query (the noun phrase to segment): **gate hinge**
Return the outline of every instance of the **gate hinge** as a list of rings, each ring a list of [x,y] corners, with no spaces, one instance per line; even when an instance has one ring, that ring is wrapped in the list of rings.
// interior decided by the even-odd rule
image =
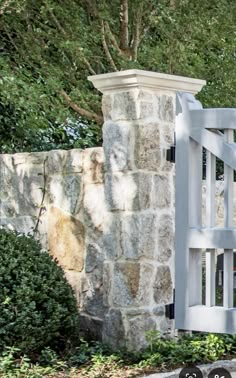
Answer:
[[[172,303],[165,305],[165,316],[170,319],[175,319],[175,289],[173,289],[173,303]]]
[[[175,319],[175,307],[174,303],[169,304],[165,305],[165,316],[170,319]]]
[[[166,152],[166,160],[172,163],[175,163],[175,145],[172,145]]]
[[[174,132],[174,142],[166,152],[166,160],[172,163],[175,163],[175,157],[176,141],[176,136]]]

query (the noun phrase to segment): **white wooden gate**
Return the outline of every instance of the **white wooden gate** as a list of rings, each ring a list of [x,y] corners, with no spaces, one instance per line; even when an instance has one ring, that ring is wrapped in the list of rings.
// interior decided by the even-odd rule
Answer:
[[[190,330],[225,333],[236,333],[236,309],[233,302],[233,251],[236,247],[236,230],[233,226],[233,190],[234,170],[236,170],[236,145],[234,141],[234,129],[236,129],[236,109],[203,109],[200,103],[192,95],[180,92],[177,96],[176,152],[176,254],[175,310],[176,328]],[[224,162],[224,228],[215,227],[215,208],[216,156]],[[215,283],[216,249],[224,249],[223,306],[216,306],[216,290]],[[206,218],[204,228],[202,224],[202,152],[203,146],[207,152],[206,183]],[[202,251],[206,251],[205,272],[205,303],[202,302]]]

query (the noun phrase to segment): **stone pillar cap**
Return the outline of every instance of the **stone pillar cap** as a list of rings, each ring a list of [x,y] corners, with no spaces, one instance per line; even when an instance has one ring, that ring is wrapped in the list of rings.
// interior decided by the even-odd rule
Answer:
[[[89,76],[88,78],[99,91],[103,93],[111,92],[115,92],[126,89],[135,88],[145,88],[162,90],[176,92],[186,92],[194,94],[198,93],[206,83],[206,81],[192,78],[173,75],[141,70],[135,69],[130,69],[132,70],[127,70],[97,75]]]

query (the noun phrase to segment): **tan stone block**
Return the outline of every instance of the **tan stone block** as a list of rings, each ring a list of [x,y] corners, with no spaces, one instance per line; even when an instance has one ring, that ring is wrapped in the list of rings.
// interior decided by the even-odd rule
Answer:
[[[83,270],[84,264],[84,252],[85,238],[85,229],[83,224],[77,219],[71,216],[66,214],[58,208],[52,206],[49,210],[48,227],[48,237],[50,253],[53,257],[57,259],[59,263],[64,269],[77,271],[79,272]]]
[[[153,266],[149,264],[143,264],[136,262],[131,262],[128,261],[124,262],[118,262],[114,264],[113,279],[113,288],[112,295],[113,305],[121,307],[132,306],[138,305],[141,306],[150,305],[151,297],[151,281],[154,270]]]
[[[85,150],[84,149],[83,160],[83,180],[85,184],[90,183],[103,183],[104,181],[104,156],[103,149],[101,148],[90,148]]]

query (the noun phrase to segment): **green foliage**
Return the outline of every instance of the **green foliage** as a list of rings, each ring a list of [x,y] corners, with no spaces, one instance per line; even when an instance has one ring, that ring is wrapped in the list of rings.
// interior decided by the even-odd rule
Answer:
[[[236,338],[232,336],[208,334],[196,334],[191,337],[187,336],[177,339],[172,339],[166,340],[161,338],[159,333],[155,331],[149,331],[146,336],[149,343],[149,348],[144,353],[139,366],[147,366],[165,363],[166,365],[187,364],[215,361],[219,359],[233,351],[236,345]]]
[[[19,348],[21,352],[31,354],[42,349],[47,346],[63,349],[75,332],[78,325],[78,318],[76,301],[71,288],[65,278],[62,270],[47,252],[42,252],[39,243],[30,236],[22,235],[16,233],[8,230],[0,229],[0,350],[7,346]]]
[[[10,0],[0,5],[1,14],[0,19],[0,119],[1,152],[38,150],[56,148],[73,148],[78,143],[82,147],[101,144],[101,125],[91,121],[91,114],[101,115],[100,95],[87,79],[88,75],[132,68],[136,68],[207,79],[208,83],[198,97],[206,107],[236,107],[235,39],[236,2],[232,0],[193,1],[189,0],[134,0],[129,2],[128,43],[125,47],[120,34],[120,1],[116,0],[111,3],[106,0],[85,2],[78,0],[59,1],[53,0]],[[75,133],[80,137],[71,140],[64,128],[68,120],[73,123]],[[86,131],[78,126],[77,118],[86,125]],[[72,101],[66,101],[61,92],[67,93]],[[71,102],[75,103],[80,109],[76,112]],[[135,42],[137,42],[137,55],[135,51]],[[81,109],[90,113],[81,113]]]
[[[141,368],[146,372],[149,368],[152,372],[156,369],[161,372],[162,368],[169,369],[179,366],[181,367],[199,363],[210,362],[234,354],[236,350],[236,336],[207,334],[196,334],[192,336],[186,336],[176,339],[162,339],[157,331],[151,331],[146,334],[149,345],[146,350],[139,352],[129,352],[125,350],[121,350],[115,352],[106,345],[95,342],[89,343],[80,339],[80,345],[71,349],[63,357],[59,358],[56,352],[47,347],[41,351],[38,362],[33,364],[26,355],[19,357],[19,350],[15,348],[6,348],[0,356],[0,377],[24,377],[39,378],[47,376],[54,377],[63,377],[82,376],[94,378],[108,378],[126,375],[127,369],[134,374],[129,376],[141,375]]]

